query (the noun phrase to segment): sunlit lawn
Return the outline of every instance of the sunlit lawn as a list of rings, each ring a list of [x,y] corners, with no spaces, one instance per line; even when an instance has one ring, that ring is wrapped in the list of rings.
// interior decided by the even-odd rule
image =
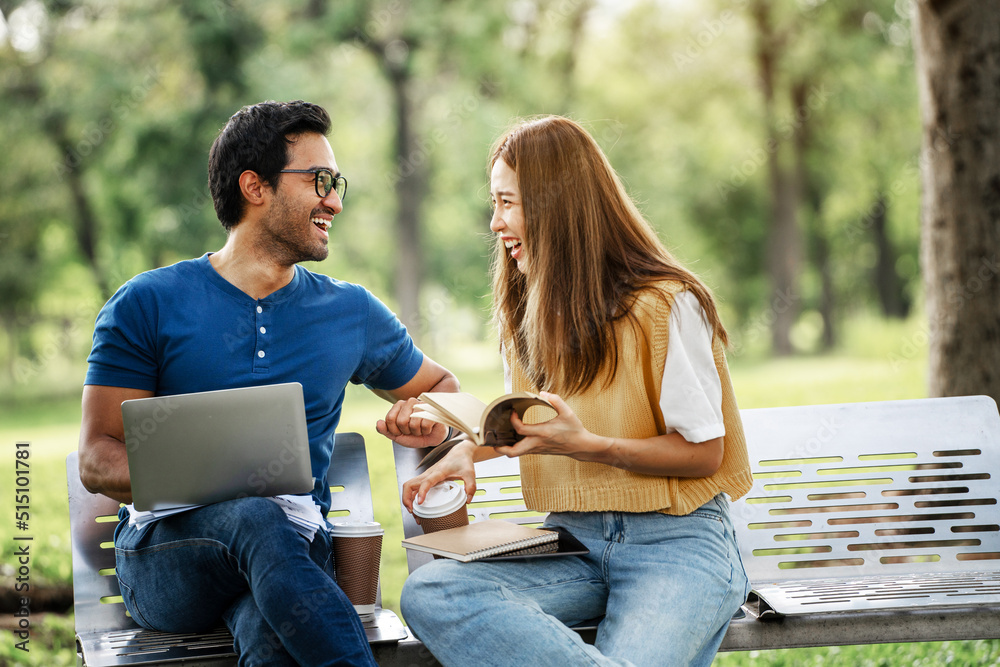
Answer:
[[[925,397],[925,351],[912,343],[920,340],[919,323],[886,324],[862,319],[853,324],[843,344],[844,351],[833,355],[772,359],[734,356],[730,361],[739,403],[743,408]],[[71,581],[64,459],[76,446],[79,416],[78,397],[38,405],[0,405],[0,439],[11,462],[16,441],[30,441],[32,470],[31,531],[34,537],[33,583]],[[1000,664],[1000,641],[869,646],[720,654],[718,665],[936,665],[941,664],[974,665]],[[390,443],[374,431],[374,422],[384,414],[387,405],[362,388],[350,387],[341,431],[359,431],[367,440],[376,518],[387,529],[382,567],[384,605],[397,610],[399,592],[406,573],[405,554],[399,546],[402,532]],[[8,640],[0,649],[0,664],[50,665],[73,664],[71,624],[55,618],[38,620],[50,633],[36,627],[30,655],[14,650]],[[489,346],[456,348],[439,357],[460,373],[464,389],[486,398],[501,392],[502,380],[495,353]],[[4,585],[10,586],[14,528],[11,521],[1,522]],[[13,476],[6,475],[3,482],[4,496],[9,497]],[[43,652],[43,642],[63,647],[54,653]]]

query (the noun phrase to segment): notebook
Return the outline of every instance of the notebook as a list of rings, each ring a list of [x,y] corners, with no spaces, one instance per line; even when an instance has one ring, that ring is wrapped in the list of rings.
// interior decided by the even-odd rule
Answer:
[[[302,389],[298,382],[130,400],[121,404],[134,507],[138,510],[162,510],[189,505],[200,505],[243,497],[307,493],[314,488]]]
[[[552,530],[533,528],[501,520],[481,520],[467,525],[416,536],[403,540],[402,544],[404,548],[417,550],[465,562],[473,561],[515,552],[522,556],[547,551],[555,552],[558,548],[559,533]]]
[[[528,557],[534,558],[543,557],[581,555],[589,554],[589,549],[567,530],[562,527],[556,526],[545,529],[558,532],[558,542],[546,544],[539,548],[501,553],[479,559],[487,561],[516,559]]]

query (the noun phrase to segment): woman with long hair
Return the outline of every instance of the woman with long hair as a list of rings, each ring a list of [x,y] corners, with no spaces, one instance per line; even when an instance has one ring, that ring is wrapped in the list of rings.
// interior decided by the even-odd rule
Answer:
[[[710,664],[732,618],[749,591],[725,497],[740,498],[752,485],[742,426],[723,352],[728,339],[709,289],[671,256],[638,210],[594,139],[577,122],[551,115],[519,124],[499,138],[489,159],[495,253],[492,270],[495,321],[499,330],[507,390],[540,392],[555,408],[556,416],[538,424],[511,420],[522,439],[513,446],[490,448],[463,441],[432,467],[404,485],[403,502],[409,508],[443,479],[462,479],[470,501],[475,491],[474,461],[497,455],[519,457],[524,498],[528,508],[549,513],[544,524],[568,530],[589,549],[589,555],[468,563],[439,559],[414,571],[404,586],[400,607],[409,626],[444,665]],[[568,626],[601,616],[595,645],[587,645]]]

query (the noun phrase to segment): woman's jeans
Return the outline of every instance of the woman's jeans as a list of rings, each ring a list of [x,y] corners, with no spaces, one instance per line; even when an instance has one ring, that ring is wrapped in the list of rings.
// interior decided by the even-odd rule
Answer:
[[[375,665],[360,619],[334,579],[330,537],[320,529],[311,543],[297,533],[277,504],[265,498],[246,498],[210,505],[162,519],[140,532],[123,524],[116,535],[116,569],[125,606],[136,622],[147,628],[171,632],[196,632],[212,629],[223,619],[233,635],[240,665]]]
[[[731,620],[750,591],[730,521],[727,500],[720,495],[689,515],[607,512],[550,514],[545,525],[565,527],[589,549],[589,555],[470,563],[439,559],[421,567],[409,576],[402,593],[401,610],[409,627],[444,665],[710,665]],[[602,616],[594,646],[587,645],[568,626]]]

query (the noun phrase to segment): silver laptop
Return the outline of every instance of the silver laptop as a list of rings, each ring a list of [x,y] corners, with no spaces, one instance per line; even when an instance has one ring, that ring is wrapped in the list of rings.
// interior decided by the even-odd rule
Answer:
[[[192,504],[205,504],[249,496],[270,496],[311,492],[313,485],[302,386],[298,383],[281,384],[129,400],[121,404],[134,507],[139,510],[162,510]]]

